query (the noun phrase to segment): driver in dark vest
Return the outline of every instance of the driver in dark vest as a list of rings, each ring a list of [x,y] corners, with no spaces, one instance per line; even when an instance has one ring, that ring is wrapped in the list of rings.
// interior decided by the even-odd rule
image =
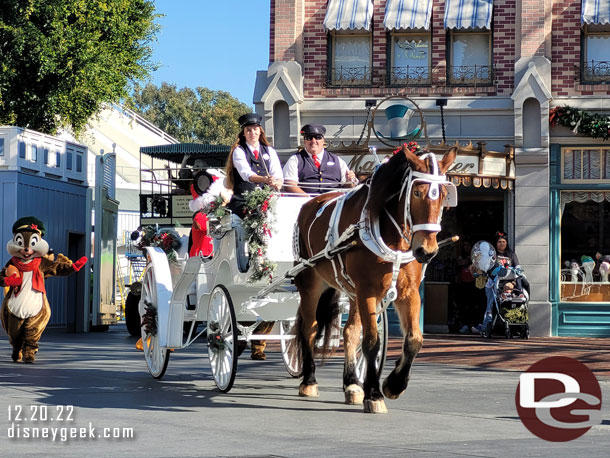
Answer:
[[[284,176],[284,191],[295,193],[319,194],[327,191],[331,188],[342,187],[353,187],[358,181],[353,171],[350,170],[344,160],[324,148],[324,136],[327,130],[322,124],[307,124],[301,129],[301,133],[304,137],[304,148],[290,157],[283,168]]]

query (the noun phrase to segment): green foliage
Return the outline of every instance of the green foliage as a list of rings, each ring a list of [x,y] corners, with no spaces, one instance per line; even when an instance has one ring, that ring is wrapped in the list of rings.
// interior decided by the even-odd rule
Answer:
[[[594,138],[601,138],[607,141],[610,136],[610,116],[602,114],[594,114],[581,110],[565,105],[567,106],[556,107],[550,110],[549,120],[551,125],[560,125],[571,129],[574,134],[579,133]]]
[[[77,133],[81,132],[89,118],[99,110],[103,102],[118,102],[128,96],[130,88],[138,81],[146,78],[154,68],[151,61],[152,47],[158,28],[154,21],[157,17],[153,1],[149,0],[3,0],[0,10],[0,124],[12,124],[54,134],[59,127],[70,127]]]
[[[514,309],[507,309],[503,308],[502,310],[504,318],[511,323],[528,323],[528,313],[526,307],[518,307]]]
[[[183,142],[187,142],[232,145],[240,130],[236,119],[252,110],[225,91],[215,91],[199,86],[195,90],[188,88],[177,89],[175,85],[163,82],[160,88],[150,83],[144,87],[136,86],[132,100],[132,109],[163,130]]]
[[[264,186],[264,188],[257,188],[252,191],[244,192],[245,204],[245,212],[242,223],[245,235],[248,241],[248,246],[250,254],[250,262],[252,273],[247,281],[251,282],[257,281],[266,277],[271,281],[277,265],[267,258],[267,246],[271,235],[270,216],[274,213],[277,200],[277,197],[269,186]]]

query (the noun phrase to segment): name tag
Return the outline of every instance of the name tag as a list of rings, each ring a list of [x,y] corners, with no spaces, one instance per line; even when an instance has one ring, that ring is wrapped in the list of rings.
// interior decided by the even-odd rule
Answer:
[[[262,159],[269,160],[270,158],[269,154],[264,153],[262,157],[264,158]]]
[[[334,166],[335,164],[335,162],[334,161],[331,161],[327,162],[327,165],[330,166]]]

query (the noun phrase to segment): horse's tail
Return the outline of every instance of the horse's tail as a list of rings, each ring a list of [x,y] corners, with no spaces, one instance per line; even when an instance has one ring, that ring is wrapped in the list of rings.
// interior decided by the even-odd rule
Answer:
[[[316,311],[316,318],[318,327],[316,337],[316,342],[318,342],[323,338],[321,344],[316,353],[321,357],[323,361],[333,353],[334,349],[339,346],[336,344],[332,345],[332,339],[339,339],[341,334],[340,317],[340,306],[339,304],[340,292],[330,287],[324,291],[320,297]],[[316,347],[319,345],[316,343]]]
[[[341,330],[338,318],[341,312],[339,301],[340,293],[333,288],[329,288],[322,293],[319,300],[316,311],[316,318],[318,327],[315,339],[314,350],[315,356],[321,356],[323,362],[327,357],[331,356],[337,345],[331,345],[332,339],[340,337]],[[299,359],[299,366],[303,363],[302,356],[303,333],[302,330],[302,316],[298,312],[292,332],[296,337],[288,342],[290,353],[298,355]],[[318,342],[322,342],[320,348]]]

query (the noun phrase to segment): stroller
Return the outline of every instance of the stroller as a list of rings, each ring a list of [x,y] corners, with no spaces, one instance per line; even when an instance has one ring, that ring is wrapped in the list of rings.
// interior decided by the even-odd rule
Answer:
[[[491,338],[493,331],[501,328],[506,338],[519,337],[525,339],[529,339],[528,308],[530,293],[529,283],[525,275],[522,270],[508,267],[509,273],[497,282],[494,283],[495,305],[492,311],[493,315],[492,321],[488,324],[488,328],[486,334],[488,338]]]

